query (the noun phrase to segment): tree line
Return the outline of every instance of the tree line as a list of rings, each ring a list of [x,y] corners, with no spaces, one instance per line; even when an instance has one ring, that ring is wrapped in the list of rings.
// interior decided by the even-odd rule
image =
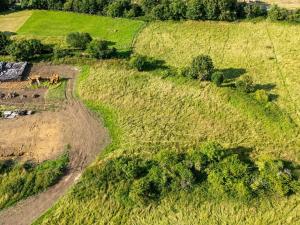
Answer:
[[[283,20],[300,22],[300,10],[288,10],[274,5],[268,12],[266,7],[260,4],[252,3],[239,2],[236,0],[142,0],[138,1],[126,0],[22,0],[18,7],[25,9],[36,9],[59,10],[69,11],[92,14],[102,15],[114,17],[125,17],[129,18],[138,17],[143,17],[149,20],[179,20],[183,19],[202,20],[213,20],[232,21],[245,18],[266,17],[276,21]],[[0,0],[0,10],[6,10],[15,4],[16,0]]]

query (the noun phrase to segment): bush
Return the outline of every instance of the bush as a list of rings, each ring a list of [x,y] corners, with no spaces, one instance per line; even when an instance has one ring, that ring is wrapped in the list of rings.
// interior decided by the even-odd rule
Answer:
[[[157,0],[141,0],[141,4],[142,8],[145,13],[150,14],[153,8],[159,4],[161,2]]]
[[[266,103],[270,101],[270,97],[268,93],[266,92],[268,91],[262,90],[258,90],[255,92],[255,96],[256,100],[262,103]]]
[[[137,17],[143,15],[143,13],[142,9],[139,5],[135,4],[132,4],[131,9],[129,10],[125,10],[124,15],[125,17],[130,18]]]
[[[269,192],[276,194],[280,196],[285,196],[295,191],[293,188],[297,182],[295,180],[292,173],[292,170],[286,166],[284,162],[280,160],[265,160],[259,163],[258,164],[259,172],[259,176],[252,185],[253,190],[258,190],[262,191]]]
[[[108,6],[106,12],[107,15],[113,17],[123,17],[126,11],[129,11],[131,8],[131,4],[130,0],[119,0],[115,1]]]
[[[162,20],[166,20],[170,18],[171,16],[169,5],[169,2],[166,0],[164,2],[155,6],[152,10],[152,17],[155,19]]]
[[[219,87],[224,81],[224,76],[222,72],[214,72],[212,75],[211,79],[214,84]]]
[[[104,40],[94,40],[88,44],[87,48],[87,52],[93,57],[99,59],[107,59],[111,58],[116,55],[116,49],[114,48],[109,48],[109,42]]]
[[[250,19],[253,18],[261,16],[265,16],[267,15],[267,11],[266,8],[258,4],[254,3],[255,4],[248,4],[244,7],[244,11],[246,18]]]
[[[186,18],[187,7],[186,3],[182,0],[174,0],[170,2],[169,6],[170,14],[170,18],[174,20],[178,20]]]
[[[147,56],[139,55],[134,55],[132,56],[131,57],[129,63],[132,68],[136,68],[139,71],[144,71],[148,66],[148,61]]]
[[[56,47],[55,49],[54,47],[53,55],[55,59],[59,59],[64,58],[69,56],[73,56],[74,55],[72,51],[69,49],[62,49],[58,47]]]
[[[7,35],[3,32],[0,32],[0,54],[4,54],[8,53],[6,52],[6,48],[11,42]]]
[[[206,142],[200,146],[200,151],[205,157],[207,162],[211,162],[215,161],[217,162],[221,160],[225,155],[225,152],[222,146],[219,144],[215,142]]]
[[[192,0],[188,2],[187,13],[187,18],[194,20],[204,20],[206,18],[206,14],[205,10],[204,1],[202,0]]]
[[[194,79],[198,79],[202,81],[207,80],[211,80],[211,76],[214,70],[214,67],[212,59],[207,55],[200,55],[196,57],[195,57],[192,62],[191,67],[187,69],[185,69],[183,73],[190,77]]]
[[[283,8],[278,7],[277,5],[273,5],[268,12],[268,18],[272,21],[278,21],[287,20],[288,16],[288,10],[287,10]]]
[[[248,184],[251,179],[250,171],[249,169],[249,165],[239,160],[238,155],[232,155],[227,157],[218,163],[214,163],[212,167],[208,169],[208,175],[207,179],[209,184],[209,191],[214,195],[221,196],[225,196],[233,198],[244,199],[250,199],[252,192],[251,188]]]
[[[32,58],[37,54],[41,54],[45,52],[46,46],[41,43],[41,41],[34,39],[30,39],[32,40],[23,40],[15,42],[14,42],[7,47],[6,50],[10,56],[11,55],[16,60],[28,60]]]
[[[237,90],[242,91],[240,92],[250,93],[254,91],[254,87],[252,78],[251,77],[246,75],[247,76],[243,76],[242,79],[241,79],[236,82],[236,86]]]
[[[66,38],[66,43],[72,47],[77,48],[84,50],[86,49],[88,44],[92,41],[92,36],[91,38],[90,34],[86,33],[72,32],[74,33],[69,33]]]

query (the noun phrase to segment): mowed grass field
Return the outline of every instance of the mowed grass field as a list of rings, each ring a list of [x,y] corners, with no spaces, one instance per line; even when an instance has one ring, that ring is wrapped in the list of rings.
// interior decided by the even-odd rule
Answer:
[[[5,14],[0,14],[0,31],[4,31],[15,32],[22,26],[31,15],[33,13],[30,11],[20,11],[20,12]]]
[[[103,17],[83,14],[52,11],[32,11],[32,14],[23,26],[18,30],[18,34],[27,38],[32,37],[40,38],[48,42],[56,42],[60,43],[64,41],[67,34],[71,32],[85,32],[90,33],[92,37],[111,41],[116,43],[116,47],[120,49],[126,49],[130,48],[134,36],[139,30],[143,26],[144,22],[136,20],[121,19],[117,18],[115,19],[108,17]]]

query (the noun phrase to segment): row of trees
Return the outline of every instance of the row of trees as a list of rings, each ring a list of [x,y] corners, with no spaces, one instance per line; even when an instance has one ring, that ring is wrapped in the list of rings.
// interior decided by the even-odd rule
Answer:
[[[218,144],[213,142],[209,142],[197,147],[180,153],[170,150],[162,150],[151,159],[147,159],[136,157],[122,156],[114,159],[110,159],[102,165],[89,168],[85,174],[87,180],[91,179],[96,182],[97,187],[103,190],[112,190],[113,196],[118,200],[124,204],[140,204],[145,205],[158,201],[165,196],[172,192],[185,191],[190,191],[199,186],[203,186],[201,190],[207,192],[202,195],[206,194],[215,198],[230,198],[244,200],[249,200],[257,196],[262,196],[271,194],[281,196],[285,196],[299,191],[300,184],[295,175],[291,164],[278,160],[265,159],[258,161],[254,161],[246,156],[230,150],[226,150]],[[74,190],[73,194],[75,198],[82,198],[79,191]]]
[[[75,53],[81,54],[85,50],[91,58],[104,59],[110,58],[116,56],[117,52],[115,48],[110,47],[110,42],[103,40],[95,40],[87,33],[82,33],[76,32],[68,34],[66,38],[66,41],[70,48],[64,49],[43,44],[40,40],[35,39],[23,40],[11,40],[4,32],[0,32],[0,55],[8,55],[12,56],[15,60],[20,61],[25,61],[30,60],[36,57],[47,54],[51,57],[53,55],[57,59],[75,55]]]
[[[162,20],[172,19],[173,20],[187,19],[198,20],[225,20],[232,21],[241,18],[250,18],[267,15],[267,11],[265,7],[257,4],[248,4],[239,2],[236,0],[158,0],[142,0],[138,2],[130,0],[24,0],[20,3],[23,8],[48,9],[72,11],[84,13],[105,15],[113,17],[136,17],[146,15],[146,17]],[[270,18],[274,18],[274,12]],[[296,13],[291,13],[295,16]]]

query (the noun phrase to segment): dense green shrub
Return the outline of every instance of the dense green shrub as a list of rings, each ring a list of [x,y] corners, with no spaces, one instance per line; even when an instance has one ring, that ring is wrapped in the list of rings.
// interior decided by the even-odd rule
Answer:
[[[114,17],[123,17],[125,14],[125,12],[130,10],[131,8],[131,4],[130,0],[118,0],[113,2],[109,5],[108,6],[106,10],[106,14],[109,16]]]
[[[170,19],[177,20],[183,19],[186,18],[187,6],[185,2],[181,0],[173,0],[169,3]]]
[[[32,58],[36,55],[42,54],[43,53],[47,53],[50,51],[47,46],[43,45],[40,40],[32,39],[30,40],[23,40],[14,42],[8,46],[7,46],[6,50],[8,54],[12,56],[15,60],[28,60]]]
[[[238,155],[231,155],[222,160],[221,162],[215,163],[208,169],[208,177],[207,179],[209,184],[209,188],[210,192],[214,195],[231,197],[232,198],[247,199],[251,199],[252,191],[249,185],[249,181],[251,180],[251,176],[250,172],[249,165],[241,161],[238,157]]]
[[[211,80],[215,85],[219,87],[220,86],[221,86],[224,81],[224,76],[222,72],[217,72],[219,71],[215,72],[212,74]]]
[[[153,8],[159,4],[161,2],[158,0],[141,0],[141,6],[143,10],[145,13],[150,14]]]
[[[262,103],[266,103],[270,101],[270,95],[266,92],[268,91],[262,90],[258,90],[255,92],[255,96],[256,100]]]
[[[252,77],[251,77],[247,75],[245,76],[243,76],[240,80],[236,81],[236,86],[237,90],[242,91],[240,92],[250,93],[254,91],[254,87]]]
[[[249,19],[261,16],[265,16],[267,15],[267,11],[265,7],[255,3],[251,4],[247,4],[244,8],[245,17]]]
[[[94,40],[88,44],[87,48],[87,52],[93,57],[99,59],[107,59],[111,58],[116,55],[116,49],[114,48],[110,48],[109,46],[109,42],[104,40]]]
[[[67,35],[66,40],[67,44],[71,46],[71,47],[78,48],[84,50],[86,49],[88,44],[92,41],[92,38],[89,33],[85,33],[73,32]]]
[[[281,8],[276,5],[273,5],[268,12],[268,18],[273,21],[276,21],[287,20],[288,16],[288,14],[289,14],[287,9]]]
[[[206,14],[204,2],[203,0],[192,0],[188,2],[187,13],[187,18],[194,20],[204,20],[206,18]]]
[[[200,55],[194,58],[193,58],[191,66],[186,68],[182,71],[182,75],[194,79],[198,79],[202,81],[207,80],[211,80],[211,76],[214,70],[214,67],[212,59],[207,55]]]
[[[9,38],[4,32],[0,32],[0,54],[4,54],[8,53],[6,52],[6,48],[11,42]]]
[[[136,68],[139,71],[145,71],[143,70],[147,69],[148,65],[148,60],[147,56],[140,55],[136,54],[136,55],[131,56],[129,63],[132,68]]]
[[[293,172],[293,168],[285,165],[280,161],[267,160],[255,163],[252,159],[239,153],[239,151],[225,150],[220,144],[213,142],[207,142],[199,146],[183,151],[178,152],[174,150],[161,150],[150,159],[146,159],[141,157],[122,156],[105,161],[99,166],[95,166],[87,170],[84,175],[86,182],[91,182],[90,185],[94,185],[110,194],[123,204],[132,204],[145,205],[158,202],[169,193],[183,191],[189,191],[202,184],[211,193],[206,197],[213,196],[220,199],[224,197],[235,199],[248,200],[260,194],[277,194],[284,196],[295,192],[299,190],[300,184]],[[75,198],[85,198],[79,193],[84,193],[85,197],[88,190],[81,191],[77,189],[84,187],[80,185],[72,192]]]
[[[261,162],[258,162],[259,175],[255,181],[252,185],[252,188],[261,192],[270,192],[278,195],[283,196],[287,195],[296,191],[296,190],[293,188],[300,184],[294,185],[297,183],[294,177],[293,178],[292,170],[286,166],[284,162],[280,160],[265,160]]]
[[[64,58],[69,56],[73,56],[75,54],[69,49],[64,49],[57,47],[55,49],[54,47],[53,56],[55,59],[59,59]]]
[[[65,172],[68,165],[69,159],[68,154],[64,154],[56,160],[46,161],[38,165],[29,164],[32,166],[16,164],[9,164],[9,169],[0,172],[0,194],[1,192],[0,210],[13,204],[20,200],[43,191],[57,182]]]

